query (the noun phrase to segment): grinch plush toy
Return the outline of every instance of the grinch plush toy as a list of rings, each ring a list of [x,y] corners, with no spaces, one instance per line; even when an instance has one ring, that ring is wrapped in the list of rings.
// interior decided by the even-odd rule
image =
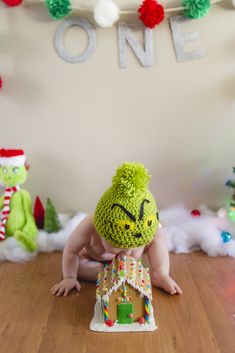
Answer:
[[[31,252],[35,251],[37,246],[36,240],[38,231],[34,219],[31,208],[31,199],[29,193],[25,190],[19,188],[24,183],[27,177],[27,170],[25,164],[26,158],[23,150],[12,150],[0,149],[0,182],[5,189],[4,195],[0,197],[0,209],[1,213],[0,218],[0,241],[4,240],[8,237],[13,237],[27,250]]]

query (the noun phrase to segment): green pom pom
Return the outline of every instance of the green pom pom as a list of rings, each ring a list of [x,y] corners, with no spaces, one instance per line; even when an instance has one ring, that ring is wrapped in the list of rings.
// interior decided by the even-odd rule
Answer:
[[[202,18],[209,12],[211,5],[210,0],[182,0],[182,6],[184,6],[186,8],[184,14],[185,12],[185,16],[189,18],[196,19]]]
[[[71,5],[70,0],[45,0],[45,3],[47,7],[50,17],[55,20],[61,19],[68,15],[70,13],[71,9]]]
[[[113,178],[113,186],[118,194],[123,197],[132,197],[140,192],[144,192],[147,189],[150,178],[150,176],[147,170],[142,164],[138,163],[129,163],[125,162],[117,170],[116,174]]]

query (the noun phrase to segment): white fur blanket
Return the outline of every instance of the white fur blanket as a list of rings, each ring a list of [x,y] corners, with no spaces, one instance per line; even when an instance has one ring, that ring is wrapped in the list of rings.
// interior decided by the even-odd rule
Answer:
[[[217,214],[211,211],[204,206],[200,206],[201,217],[192,217],[190,211],[186,209],[183,205],[177,205],[160,211],[160,219],[163,225],[161,229],[166,239],[169,251],[180,253],[185,253],[200,249],[205,252],[210,256],[228,256],[235,257],[235,223],[230,222],[225,218],[218,217]],[[60,219],[63,226],[63,229],[57,233],[53,233],[49,234],[43,231],[39,231],[38,240],[38,250],[34,253],[30,253],[22,249],[14,238],[9,238],[4,241],[0,242],[0,262],[5,260],[17,262],[31,260],[40,252],[45,252],[62,251],[66,241],[71,233],[80,222],[85,217],[85,213],[79,213],[70,219],[67,215],[60,215]],[[234,238],[227,243],[224,243],[221,237],[221,231],[225,230],[231,233]]]

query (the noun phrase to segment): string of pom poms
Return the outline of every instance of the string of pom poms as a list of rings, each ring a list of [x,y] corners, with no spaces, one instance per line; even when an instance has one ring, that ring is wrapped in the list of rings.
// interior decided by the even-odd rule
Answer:
[[[182,11],[187,18],[196,19],[201,18],[207,15],[212,5],[218,3],[226,1],[224,0],[181,0],[181,6],[172,8],[165,8],[156,0],[143,0],[141,4],[137,10],[120,10],[113,0],[99,0],[94,8],[83,6],[72,5],[70,0],[44,0],[47,9],[51,18],[55,20],[61,19],[69,15],[73,10],[77,10],[93,12],[96,23],[103,28],[108,28],[114,25],[122,14],[134,14],[139,13],[139,19],[143,22],[146,27],[153,28],[160,24],[164,19],[166,13]],[[7,6],[12,7],[20,5],[23,0],[2,0]],[[232,5],[235,7],[235,0],[230,0]]]
[[[197,19],[202,18],[210,12],[211,5],[225,1],[223,0],[181,0],[181,7],[165,8],[156,0],[144,0],[137,10],[120,10],[113,0],[99,0],[94,8],[83,6],[72,6],[70,0],[45,0],[45,1],[49,14],[54,20],[61,19],[70,14],[73,9],[85,11],[93,12],[96,23],[103,28],[108,28],[113,26],[119,19],[120,15],[124,14],[134,14],[139,13],[139,18],[147,28],[153,28],[160,24],[164,20],[165,14],[179,11],[183,11],[186,18]],[[231,0],[232,5],[235,6],[235,0]]]

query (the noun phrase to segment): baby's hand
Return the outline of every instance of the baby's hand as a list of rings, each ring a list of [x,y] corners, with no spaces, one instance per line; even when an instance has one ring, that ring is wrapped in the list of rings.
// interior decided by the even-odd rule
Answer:
[[[168,275],[153,275],[151,279],[152,279],[153,284],[157,287],[161,288],[173,295],[176,294],[182,294],[182,290],[181,289],[173,279]]]
[[[59,283],[53,286],[51,290],[51,294],[53,295],[60,296],[62,295],[67,296],[70,291],[74,288],[79,292],[81,287],[80,284],[77,279],[71,278],[65,278]]]

